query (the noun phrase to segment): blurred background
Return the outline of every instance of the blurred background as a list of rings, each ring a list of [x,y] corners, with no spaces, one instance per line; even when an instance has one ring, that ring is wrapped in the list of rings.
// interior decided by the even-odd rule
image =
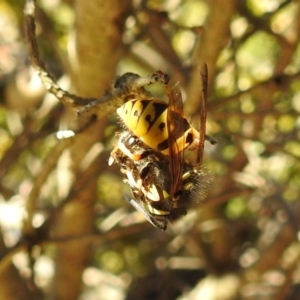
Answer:
[[[107,161],[115,143],[115,132],[120,130],[114,107],[103,117],[100,112],[97,122],[72,139],[58,140],[55,135],[59,130],[74,128],[78,122],[75,110],[60,103],[55,96],[47,92],[30,62],[24,34],[24,0],[0,0],[0,287],[0,299],[80,299],[84,300],[125,299],[191,299],[216,300],[239,299],[247,300],[300,299],[299,239],[300,191],[300,0],[209,0],[117,0],[113,1],[95,0],[41,0],[36,3],[36,34],[42,60],[62,88],[83,97],[101,97],[109,90],[113,81],[126,72],[133,72],[145,77],[159,69],[170,75],[173,84],[178,81],[183,91],[185,114],[197,128],[201,95],[199,65],[205,61],[208,66],[208,112],[207,133],[218,141],[216,146],[206,143],[204,161],[214,178],[208,198],[197,208],[163,232],[152,226],[124,200],[124,195],[130,194],[117,166],[108,167]],[[163,87],[155,85],[149,88],[156,97],[165,98]]]

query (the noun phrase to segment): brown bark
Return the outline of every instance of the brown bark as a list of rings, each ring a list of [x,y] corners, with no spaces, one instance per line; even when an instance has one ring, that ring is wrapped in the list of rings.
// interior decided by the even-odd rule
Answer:
[[[77,94],[84,96],[91,96],[95,97],[103,95],[110,81],[114,78],[116,67],[121,56],[123,48],[122,37],[125,21],[130,11],[132,1],[86,1],[82,0],[75,3],[76,20],[73,32],[71,36],[70,65],[72,82]],[[54,299],[76,299],[80,293],[82,282],[82,275],[91,254],[91,243],[85,243],[75,242],[71,245],[59,246],[57,250],[56,271],[52,290]],[[52,237],[60,237],[65,235],[74,236],[92,232],[94,227],[94,207],[96,199],[97,177],[95,176],[87,181],[84,187],[63,209],[55,225],[55,229],[52,233]],[[102,119],[93,124],[83,135],[79,135],[71,149],[72,167],[75,173],[80,172],[78,167],[93,144],[102,139],[106,121]],[[93,168],[92,164],[88,168]]]

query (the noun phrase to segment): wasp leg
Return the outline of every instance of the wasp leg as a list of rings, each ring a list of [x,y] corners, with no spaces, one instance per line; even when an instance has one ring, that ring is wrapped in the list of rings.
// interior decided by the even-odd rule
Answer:
[[[140,160],[142,156],[142,153],[131,153],[129,149],[122,143],[118,143],[118,147],[123,154],[127,156],[129,158],[134,161]]]

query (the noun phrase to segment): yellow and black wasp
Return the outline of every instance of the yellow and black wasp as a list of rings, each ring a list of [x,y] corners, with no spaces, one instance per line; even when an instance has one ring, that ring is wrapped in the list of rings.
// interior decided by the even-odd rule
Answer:
[[[202,161],[205,136],[206,112],[206,68],[202,75],[203,87],[200,132],[191,126],[183,114],[183,105],[180,91],[176,89],[170,89],[166,84],[166,92],[169,99],[169,104],[157,99],[136,99],[129,101],[116,111],[124,123],[125,131],[119,135],[117,147],[112,151],[110,163],[115,162],[119,164],[127,182],[131,187],[135,199],[131,199],[130,203],[137,209],[142,212],[153,225],[161,229],[166,229],[168,221],[174,221],[186,214],[188,208],[201,201],[207,194],[210,178],[202,167]],[[197,157],[195,165],[184,161],[184,151],[188,148],[197,150]]]
[[[172,197],[172,181],[169,169],[169,158],[161,153],[150,148],[126,130],[118,135],[118,146],[112,151],[109,163],[111,164],[114,162],[118,164],[124,177],[124,182],[130,185],[133,195],[133,199],[129,198],[127,200],[139,211],[143,214],[150,223],[161,230],[165,230],[169,222],[174,222],[186,214],[188,209],[195,206],[204,200],[208,192],[211,180],[206,170],[200,165],[193,165],[187,162],[182,163],[181,185]],[[131,159],[131,153],[134,157],[139,156],[138,160]]]

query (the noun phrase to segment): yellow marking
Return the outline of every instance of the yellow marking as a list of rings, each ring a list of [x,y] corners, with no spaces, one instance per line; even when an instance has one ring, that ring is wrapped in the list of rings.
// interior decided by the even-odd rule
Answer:
[[[183,185],[183,189],[187,190],[191,190],[194,186],[195,185],[191,182],[189,182]]]
[[[189,172],[187,172],[183,174],[182,179],[184,181],[190,177],[191,175],[191,173]]]
[[[163,190],[163,195],[164,199],[171,197],[170,196],[167,191]]]
[[[154,208],[149,204],[146,204],[146,207],[149,213],[150,212],[151,214],[158,215],[168,215],[171,213],[167,211],[158,210]]]

